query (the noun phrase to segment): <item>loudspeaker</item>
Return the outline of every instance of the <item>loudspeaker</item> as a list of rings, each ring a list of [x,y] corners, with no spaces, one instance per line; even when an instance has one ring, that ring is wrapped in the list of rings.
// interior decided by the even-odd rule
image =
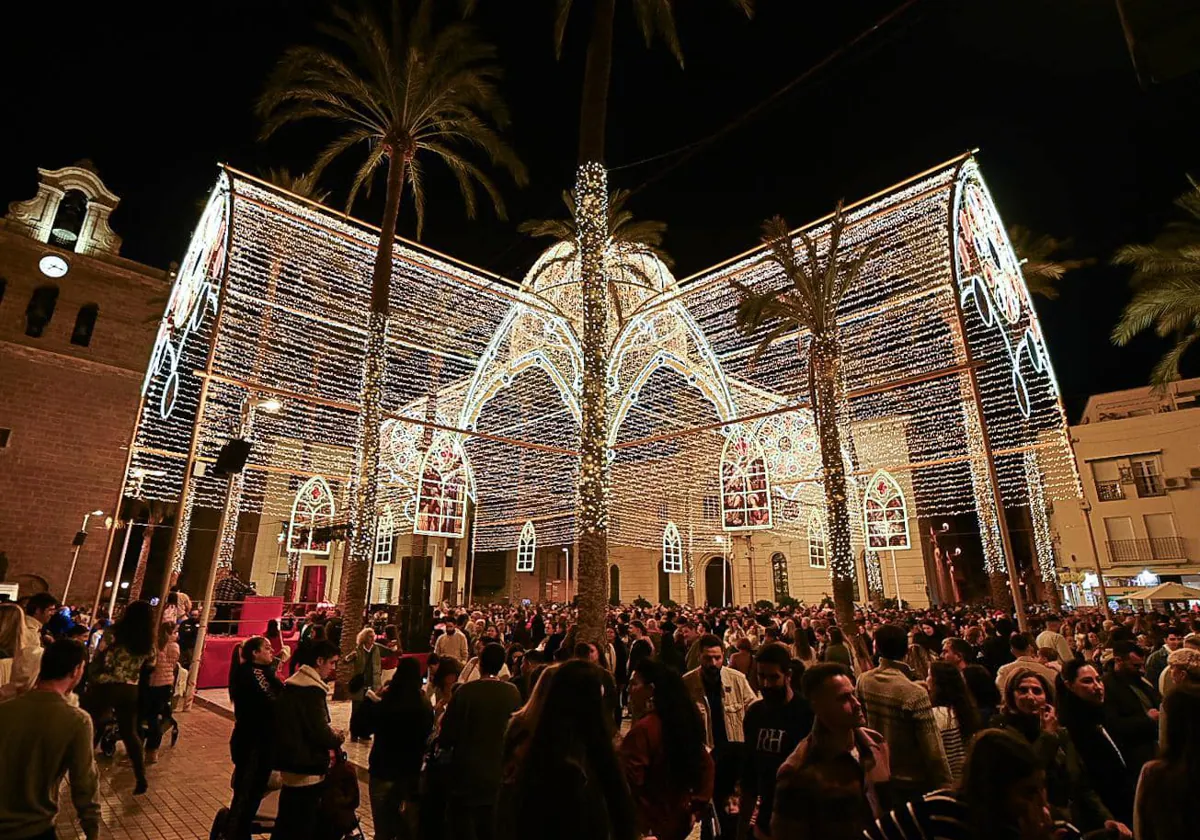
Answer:
[[[220,450],[212,471],[212,475],[219,476],[227,476],[242,472],[250,455],[250,443],[242,439],[235,438],[227,441]]]

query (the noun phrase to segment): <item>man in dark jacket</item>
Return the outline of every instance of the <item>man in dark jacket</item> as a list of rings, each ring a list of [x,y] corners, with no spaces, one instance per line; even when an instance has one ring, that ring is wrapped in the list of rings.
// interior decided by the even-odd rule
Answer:
[[[1144,678],[1145,660],[1143,651],[1132,641],[1122,640],[1113,644],[1113,671],[1103,677],[1105,695],[1104,700],[1105,726],[1115,740],[1127,763],[1139,773],[1143,764],[1155,757],[1157,743],[1160,696],[1156,688]]]
[[[327,703],[329,691],[328,681],[335,673],[339,656],[338,650],[330,641],[318,641],[297,652],[297,670],[285,683],[274,706],[275,766],[281,773],[283,787],[280,794],[278,815],[273,836],[277,840],[310,840],[314,835],[332,751],[339,748],[345,739],[345,733],[331,727]]]
[[[769,837],[777,773],[780,766],[812,729],[813,713],[805,700],[794,694],[789,677],[791,662],[790,652],[783,644],[766,644],[756,657],[756,672],[762,699],[754,702],[748,708],[744,718],[745,758],[741,773],[741,793],[739,820],[742,827],[748,829],[744,836]]]
[[[1073,658],[1064,665],[1062,676],[1066,690],[1059,699],[1059,718],[1068,731],[1083,764],[1087,769],[1093,788],[1116,819],[1127,825],[1132,825],[1133,799],[1138,769],[1131,769],[1112,736],[1105,727],[1104,705],[1105,687],[1095,666]]]
[[[450,836],[462,840],[490,840],[493,836],[494,810],[502,775],[503,741],[510,717],[521,705],[520,693],[514,685],[496,678],[504,663],[505,651],[499,644],[492,643],[485,646],[479,658],[480,679],[460,686],[450,700],[442,721],[439,737],[440,746],[451,751]]]

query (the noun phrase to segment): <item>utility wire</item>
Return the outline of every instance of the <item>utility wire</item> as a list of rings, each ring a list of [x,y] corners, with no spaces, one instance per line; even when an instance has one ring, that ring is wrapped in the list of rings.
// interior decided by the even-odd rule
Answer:
[[[918,4],[921,0],[906,0],[902,4],[876,21],[853,38],[774,92],[715,131],[706,136],[672,150],[630,163],[608,168],[610,172],[633,168],[662,159],[680,155],[675,161],[649,177],[631,192],[636,193],[667,175],[689,160],[705,148],[761,114],[779,100],[851,50],[879,30]]]

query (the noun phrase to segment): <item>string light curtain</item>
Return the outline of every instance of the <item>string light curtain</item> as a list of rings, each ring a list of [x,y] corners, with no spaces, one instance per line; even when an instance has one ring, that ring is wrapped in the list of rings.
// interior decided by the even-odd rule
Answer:
[[[844,246],[854,251],[873,241],[876,249],[838,312],[843,404],[838,407],[854,519],[851,538],[857,558],[866,553],[862,493],[879,469],[899,481],[912,516],[979,513],[989,570],[1003,569],[995,506],[989,502],[986,458],[993,457],[1003,505],[1041,508],[1080,493],[1058,390],[1039,324],[975,160],[961,157],[848,209]],[[127,488],[148,499],[179,503],[189,454],[206,464],[239,430],[247,397],[278,397],[280,413],[256,412],[238,509],[289,522],[297,493],[315,477],[327,487],[336,522],[346,521],[376,230],[229,169],[222,171],[176,279],[150,366]],[[578,536],[582,300],[578,264],[555,245],[518,285],[400,239],[394,258],[377,504],[390,508],[396,530],[463,533],[470,505],[477,551],[515,550],[528,521],[543,546],[571,544]],[[765,488],[769,503],[743,515],[745,522],[796,541],[813,538],[812,513],[823,506],[819,451],[807,386],[806,335],[786,335],[758,359],[751,358],[759,337],[737,329],[735,278],[759,290],[785,282],[757,249],[681,282],[652,257],[611,282],[605,437],[610,551],[661,544],[669,521],[695,545],[712,545],[730,523],[722,504],[722,454],[744,442],[741,502]],[[194,474],[184,499],[183,544],[191,507],[222,508],[227,480]],[[1052,550],[1034,517],[1044,575],[1053,567]],[[819,243],[827,243],[827,218],[806,227]],[[979,385],[983,413],[975,407],[968,378],[973,369]],[[432,439],[423,433],[432,398],[436,406]],[[437,520],[420,502],[437,498]],[[981,443],[985,423],[991,452]]]

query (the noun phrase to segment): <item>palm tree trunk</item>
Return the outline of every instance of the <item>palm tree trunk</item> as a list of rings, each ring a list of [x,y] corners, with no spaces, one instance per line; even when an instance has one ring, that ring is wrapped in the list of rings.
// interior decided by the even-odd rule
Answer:
[[[603,271],[603,257],[607,242],[607,177],[603,166],[608,95],[611,75],[615,0],[596,0],[592,31],[586,61],[580,119],[579,165],[575,190],[583,304],[583,327],[581,341],[583,360],[583,380],[581,402],[580,459],[578,482],[578,541],[575,591],[578,599],[578,639],[593,642],[603,641],[606,597],[608,500],[607,423],[605,376],[607,371],[607,294]]]
[[[835,338],[814,334],[809,347],[809,387],[821,453],[826,507],[826,527],[835,611],[843,634],[851,641],[857,634],[857,626],[854,621],[854,588],[855,564],[850,541],[850,526],[845,468],[842,452],[840,429],[837,422],[838,376],[838,350]]]
[[[611,75],[616,0],[595,0],[594,17],[586,59],[581,106],[578,164],[603,163],[605,158],[607,108]]]
[[[363,626],[365,609],[368,566],[373,557],[379,458],[380,427],[386,378],[387,354],[386,339],[394,239],[405,174],[406,161],[401,150],[393,148],[389,156],[385,209],[373,273],[365,359],[363,367],[361,423],[356,467],[353,480],[352,525],[347,554],[342,565],[345,598],[342,604],[343,628],[341,639],[342,661],[338,675],[338,688],[343,692],[350,678],[351,665],[345,663],[346,656],[355,649],[357,635]]]
[[[140,598],[151,550],[151,546],[156,527],[162,522],[162,513],[155,504],[148,510],[146,527],[143,531],[141,544],[138,559],[130,589],[129,600],[131,602]]]

